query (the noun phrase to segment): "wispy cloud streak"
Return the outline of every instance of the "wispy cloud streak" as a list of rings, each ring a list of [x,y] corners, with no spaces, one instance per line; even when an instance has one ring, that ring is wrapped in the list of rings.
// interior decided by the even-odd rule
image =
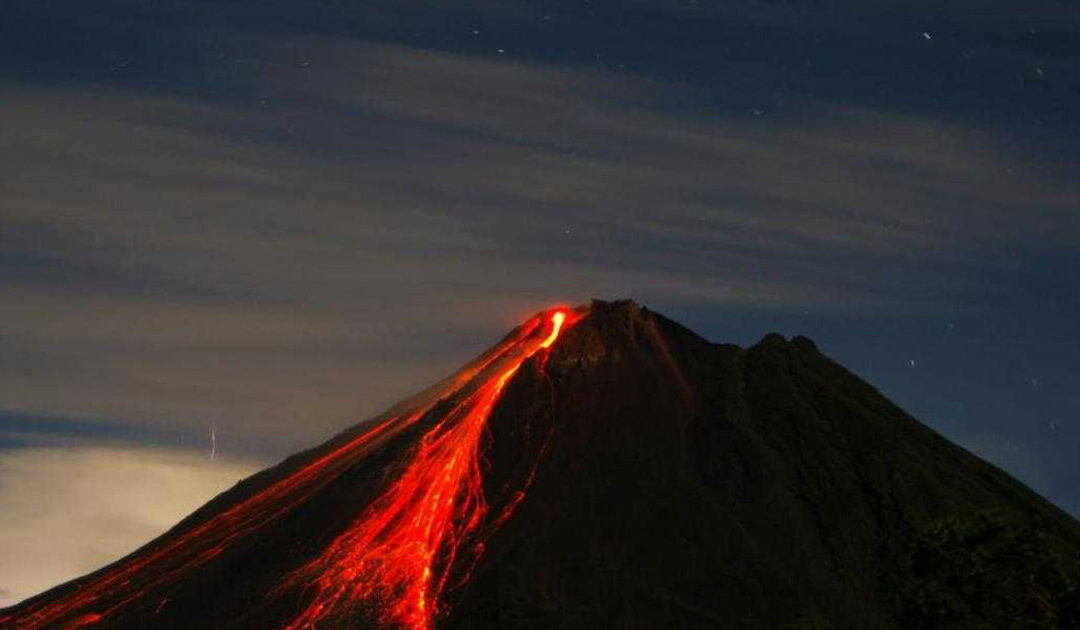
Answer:
[[[228,82],[250,94],[250,102],[177,100],[110,90],[53,90],[7,87],[0,155],[4,159],[0,272],[0,338],[7,350],[0,361],[0,399],[12,408],[205,426],[208,417],[228,418],[234,431],[271,435],[290,448],[360,418],[447,372],[539,303],[632,295],[648,303],[859,312],[927,309],[974,290],[969,269],[1019,248],[1066,251],[1080,242],[1080,223],[1066,221],[1077,205],[1077,191],[1061,165],[1016,155],[993,132],[911,116],[807,101],[795,117],[720,118],[698,104],[686,84],[319,38],[269,42],[253,37],[242,42],[247,62],[228,65]],[[205,61],[207,76],[227,72],[216,57]]]

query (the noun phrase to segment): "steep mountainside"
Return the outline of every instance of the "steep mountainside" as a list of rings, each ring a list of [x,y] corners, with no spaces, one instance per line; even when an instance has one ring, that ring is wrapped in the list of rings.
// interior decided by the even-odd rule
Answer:
[[[455,604],[448,626],[466,628],[490,622],[502,628],[693,628],[1080,628],[1080,525],[1008,476],[920,424],[864,382],[821,354],[810,340],[769,335],[751,349],[712,344],[672,322],[629,303],[594,304],[591,316],[566,334],[556,348],[543,377],[516,380],[493,415],[492,481],[504,478],[517,460],[532,457],[526,435],[549,432],[551,437],[528,496],[513,519],[489,542],[485,561]]]
[[[714,344],[632,302],[596,303],[576,309],[554,309],[532,318],[459,373],[389,411],[239,484],[127,559],[0,613],[0,628],[671,628],[780,629],[951,628],[1080,628],[1080,524],[1006,475],[912,419],[870,386],[821,354],[810,340],[769,335],[750,349]]]

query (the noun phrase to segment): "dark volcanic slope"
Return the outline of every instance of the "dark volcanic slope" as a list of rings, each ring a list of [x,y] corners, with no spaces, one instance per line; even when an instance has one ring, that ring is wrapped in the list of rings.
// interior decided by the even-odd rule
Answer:
[[[912,419],[870,386],[821,354],[810,340],[769,335],[751,349],[712,344],[680,326],[631,303],[597,304],[590,317],[568,332],[555,349],[544,379],[517,379],[492,418],[494,481],[514,466],[525,433],[550,430],[552,436],[528,497],[512,521],[490,541],[485,562],[457,602],[447,626],[465,628],[488,624],[503,628],[1032,628],[1080,627],[1080,525],[995,467],[984,462]]]
[[[157,574],[174,570],[177,579],[161,580],[142,569],[126,577],[147,591],[127,603],[118,584],[101,597],[123,602],[101,618],[82,617],[89,627],[158,628],[282,628],[325,599],[335,614],[311,614],[309,627],[354,628],[407,624],[409,617],[386,615],[403,600],[400,593],[371,598],[349,591],[343,600],[328,600],[323,582],[340,575],[317,561],[342,540],[355,545],[333,559],[401,554],[382,539],[343,536],[409,474],[445,417],[465,428],[473,415],[454,416],[455,406],[490,395],[490,415],[484,410],[473,493],[466,486],[455,500],[484,509],[448,520],[460,545],[443,542],[430,566],[446,588],[423,591],[437,599],[436,626],[447,628],[802,628],[1080,628],[1080,524],[1009,477],[918,423],[862,381],[822,355],[810,340],[770,335],[750,349],[714,344],[631,302],[595,303],[548,348],[538,345],[547,332],[524,325],[479,360],[496,357],[493,369],[436,389],[443,402],[410,401],[385,417],[418,412],[415,422],[399,426],[378,419],[248,480],[118,566],[127,566],[180,538],[209,536],[216,516],[309,470],[338,448],[352,449],[302,480],[286,497],[255,506],[262,520],[225,541],[206,543],[216,551],[192,566],[155,560]],[[0,627],[54,627],[63,625],[14,625],[30,611],[67,598],[100,577],[88,576],[0,614]],[[529,357],[497,384],[503,354],[521,346]],[[198,541],[175,546],[176,557],[198,557]],[[356,446],[371,426],[390,428]]]

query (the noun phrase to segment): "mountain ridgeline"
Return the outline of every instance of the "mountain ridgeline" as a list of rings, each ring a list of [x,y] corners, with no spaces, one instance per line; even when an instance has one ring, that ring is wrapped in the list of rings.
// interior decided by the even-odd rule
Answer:
[[[576,309],[553,309],[533,317],[461,371],[388,412],[238,484],[141,549],[114,564],[0,612],[0,628],[189,628],[628,629],[710,628],[737,629],[1080,629],[1080,524],[1010,477],[919,423],[869,385],[820,353],[811,340],[770,334],[750,349],[713,343],[633,302],[596,302]]]

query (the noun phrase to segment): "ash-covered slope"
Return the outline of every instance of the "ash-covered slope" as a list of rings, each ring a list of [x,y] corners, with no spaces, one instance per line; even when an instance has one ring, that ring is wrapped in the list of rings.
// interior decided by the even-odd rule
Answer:
[[[1080,628],[1080,525],[1015,481],[915,421],[868,385],[819,353],[810,340],[770,335],[750,349],[714,344],[631,302],[594,302],[589,308],[551,310],[530,320],[460,373],[385,414],[250,479],[208,504],[161,538],[116,564],[0,613],[0,628],[217,628],[803,628]]]

